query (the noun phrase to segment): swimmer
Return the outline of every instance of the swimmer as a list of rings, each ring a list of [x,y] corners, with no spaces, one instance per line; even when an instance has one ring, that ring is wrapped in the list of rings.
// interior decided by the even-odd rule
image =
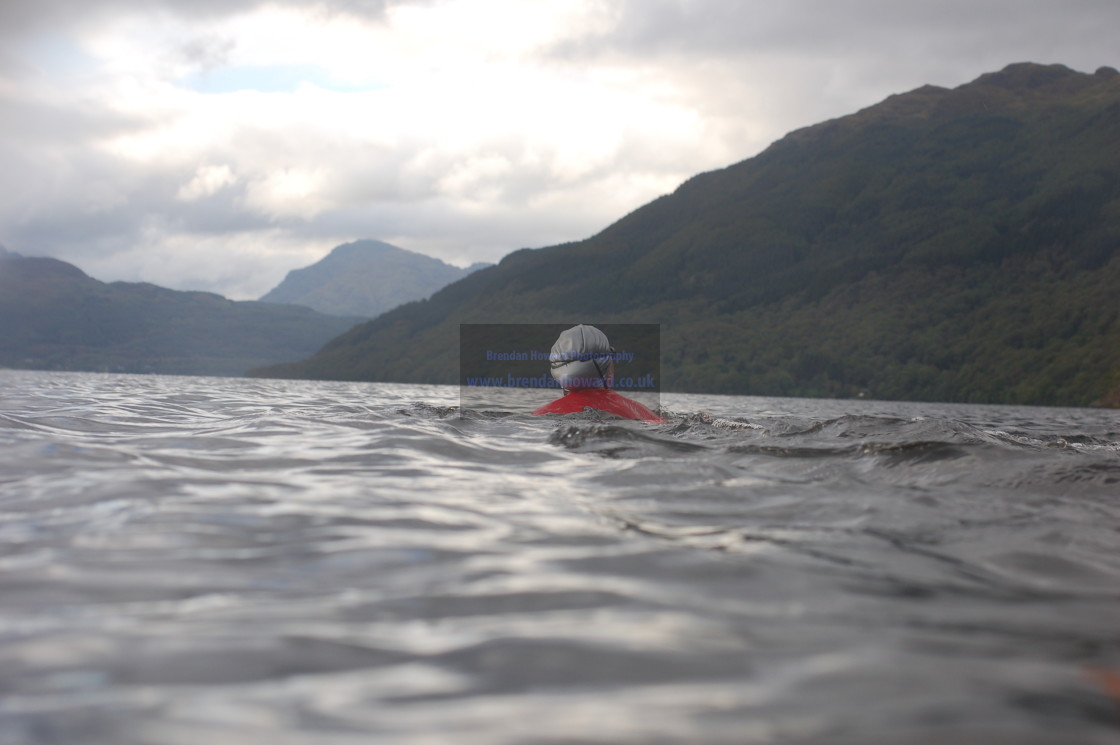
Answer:
[[[551,374],[564,390],[564,396],[531,412],[536,415],[577,413],[587,409],[599,410],[628,419],[640,420],[650,423],[664,423],[662,419],[640,403],[611,390],[614,374],[614,351],[604,333],[596,327],[581,324],[561,332],[550,353]]]

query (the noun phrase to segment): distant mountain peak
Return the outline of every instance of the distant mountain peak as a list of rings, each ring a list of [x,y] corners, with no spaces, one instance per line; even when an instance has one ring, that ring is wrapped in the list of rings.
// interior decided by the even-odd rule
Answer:
[[[400,248],[378,240],[364,239],[340,245],[315,264],[289,272],[281,284],[262,297],[261,301],[302,305],[333,315],[373,317],[404,303],[423,299],[447,285],[486,265],[475,265],[465,270],[426,255]]]
[[[1060,64],[1049,65],[1027,62],[1009,64],[998,72],[986,73],[971,81],[951,89],[933,85],[925,85],[907,92],[895,94],[855,113],[793,131],[774,145],[780,149],[789,144],[797,146],[816,137],[855,132],[870,124],[897,124],[907,121],[931,119],[939,121],[955,120],[967,116],[1019,116],[1029,109],[1061,102],[1075,103],[1083,98],[1101,95],[1113,95],[1120,86],[1120,74],[1111,68],[1100,68],[1093,74],[1080,72]]]
[[[376,254],[386,255],[400,252],[415,253],[378,240],[365,239],[337,245],[322,261],[365,257]],[[414,254],[419,256],[422,254]]]
[[[18,277],[21,281],[34,282],[80,279],[90,279],[80,268],[71,264],[57,259],[46,257],[26,257],[14,252],[3,250],[0,254],[0,260],[5,261],[5,272],[9,279]]]
[[[1047,65],[1027,62],[1009,64],[1000,71],[981,75],[973,84],[994,85],[1012,90],[1031,90],[1075,80],[1079,80],[1090,77],[1061,64]]]

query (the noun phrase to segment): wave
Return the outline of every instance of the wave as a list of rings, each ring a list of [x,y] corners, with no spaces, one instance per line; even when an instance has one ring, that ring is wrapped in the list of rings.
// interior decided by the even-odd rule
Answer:
[[[650,425],[593,414],[541,418],[512,411],[460,411],[456,389],[409,386],[4,373],[0,419],[0,741],[27,745],[51,742],[517,742],[829,742],[844,734],[853,742],[1028,741],[1059,731],[1068,741],[1102,743],[1116,739],[1115,704],[1104,685],[1120,666],[1115,620],[1119,602],[1120,461],[1115,416],[1105,412],[731,397],[664,397],[664,424]]]

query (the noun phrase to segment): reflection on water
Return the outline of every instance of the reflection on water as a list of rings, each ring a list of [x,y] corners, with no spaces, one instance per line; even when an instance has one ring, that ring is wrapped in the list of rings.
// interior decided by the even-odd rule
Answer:
[[[458,388],[16,372],[0,372],[0,743],[751,743],[1119,742],[1120,738],[1120,427],[1116,412],[669,395],[661,397],[668,421],[659,427],[592,416],[536,417],[499,411],[458,413]]]

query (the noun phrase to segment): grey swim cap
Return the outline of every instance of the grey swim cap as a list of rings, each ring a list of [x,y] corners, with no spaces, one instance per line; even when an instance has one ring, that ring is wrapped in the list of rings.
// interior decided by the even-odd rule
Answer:
[[[608,387],[607,382],[613,350],[605,334],[596,327],[581,324],[562,332],[552,347],[550,356],[551,372],[554,379],[566,390],[574,390],[599,387]]]

